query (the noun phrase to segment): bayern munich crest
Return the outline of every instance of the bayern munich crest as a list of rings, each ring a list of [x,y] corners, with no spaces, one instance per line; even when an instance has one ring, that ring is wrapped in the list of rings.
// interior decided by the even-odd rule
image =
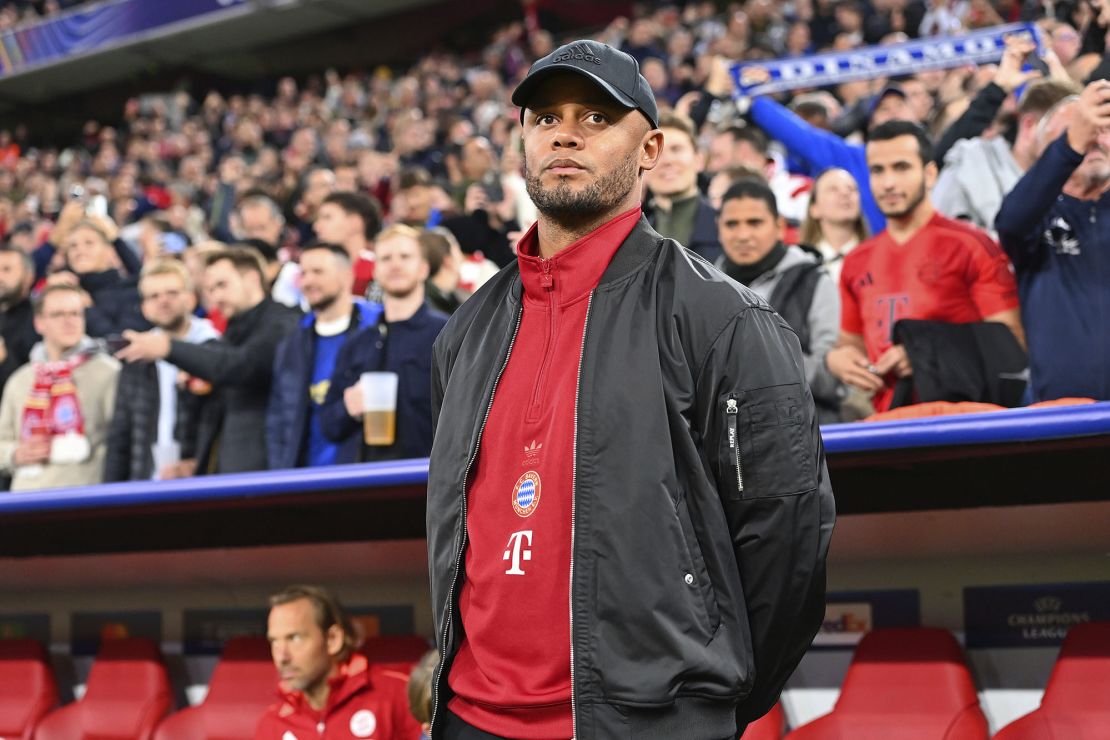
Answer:
[[[539,475],[533,471],[529,471],[521,476],[515,484],[512,495],[512,504],[515,512],[522,517],[529,517],[536,509],[540,501],[541,489],[541,483]]]

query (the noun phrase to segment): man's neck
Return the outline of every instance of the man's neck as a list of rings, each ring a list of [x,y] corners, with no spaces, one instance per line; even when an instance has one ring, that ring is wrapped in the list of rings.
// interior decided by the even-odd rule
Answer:
[[[332,671],[315,685],[307,688],[302,692],[307,702],[314,710],[319,711],[323,710],[327,704],[330,693],[330,679],[339,673],[336,667]]]
[[[315,311],[316,321],[326,323],[338,320],[351,315],[353,306],[353,301],[348,293],[344,293],[335,300],[327,307],[321,310]]]
[[[917,232],[931,220],[935,212],[933,205],[926,200],[911,212],[903,217],[896,217],[888,218],[887,229],[889,235],[897,244],[903,244],[910,240]]]
[[[346,240],[343,245],[353,263],[361,259],[363,253],[368,251],[368,243],[364,235],[357,234]]]
[[[1110,180],[1098,181],[1094,181],[1085,177],[1077,177],[1073,175],[1065,184],[1062,190],[1063,194],[1081,200],[1096,200],[1110,189]]]
[[[840,222],[835,222],[827,221],[821,224],[821,233],[826,243],[838,252],[845,246],[858,238],[854,221]]]
[[[672,209],[675,203],[685,200],[697,194],[697,188],[696,183],[686,191],[667,195],[653,194],[653,202],[656,207],[668,212]]]
[[[393,296],[386,294],[383,298],[383,304],[385,320],[391,323],[409,319],[418,311],[423,304],[425,298],[423,284],[406,296]]]
[[[621,204],[603,213],[583,217],[579,220],[572,220],[558,223],[548,216],[541,212],[538,217],[537,226],[537,237],[539,256],[545,259],[550,259],[569,246],[619,215],[639,205],[640,201],[640,188],[636,187]]]
[[[49,362],[56,362],[62,360],[68,353],[74,349],[77,345],[69,346],[62,346],[44,341],[44,346],[46,357]]]

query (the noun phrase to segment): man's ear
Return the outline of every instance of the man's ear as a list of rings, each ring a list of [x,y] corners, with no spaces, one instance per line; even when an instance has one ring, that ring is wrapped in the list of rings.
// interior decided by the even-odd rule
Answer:
[[[659,129],[652,129],[645,134],[642,140],[640,150],[640,160],[639,165],[641,170],[650,170],[655,168],[664,145],[664,137],[663,132]]]
[[[326,635],[326,645],[329,656],[336,657],[340,655],[343,649],[344,641],[344,634],[342,629],[338,624],[334,624],[328,628]]]
[[[938,167],[934,161],[929,161],[924,168],[924,173],[926,189],[931,191],[938,177]]]

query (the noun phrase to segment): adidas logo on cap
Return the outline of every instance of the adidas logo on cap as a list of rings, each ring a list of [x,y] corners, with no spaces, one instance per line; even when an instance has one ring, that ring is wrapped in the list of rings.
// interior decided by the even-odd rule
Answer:
[[[580,61],[591,62],[598,65],[603,64],[600,60],[587,45],[579,43],[574,45],[562,54],[552,60],[553,63],[568,61]]]

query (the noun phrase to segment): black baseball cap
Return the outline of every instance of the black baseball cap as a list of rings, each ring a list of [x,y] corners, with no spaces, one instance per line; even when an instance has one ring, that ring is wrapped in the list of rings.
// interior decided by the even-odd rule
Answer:
[[[891,95],[900,97],[904,100],[908,100],[908,97],[901,85],[894,83],[889,83],[872,100],[869,107],[869,115],[874,113],[875,110],[884,99]]]
[[[640,72],[638,63],[633,57],[608,45],[590,40],[581,40],[566,44],[534,63],[526,76],[513,92],[512,102],[523,110],[527,105],[529,99],[540,83],[550,75],[565,71],[573,72],[589,78],[624,108],[639,110],[647,117],[654,129],[658,127],[658,110],[655,98],[650,86]]]

